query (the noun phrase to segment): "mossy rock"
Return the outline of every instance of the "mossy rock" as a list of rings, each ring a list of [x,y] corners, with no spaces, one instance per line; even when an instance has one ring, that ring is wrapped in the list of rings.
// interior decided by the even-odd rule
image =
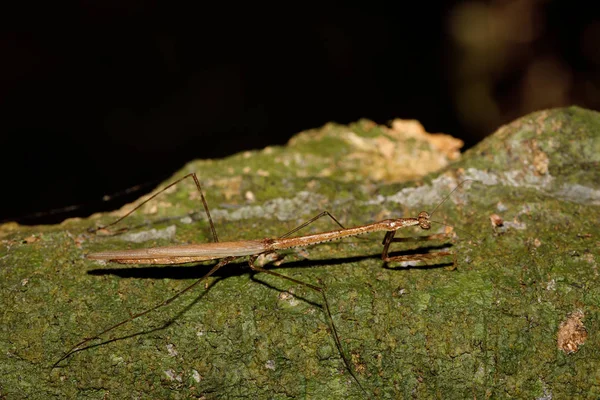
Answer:
[[[447,259],[384,265],[380,258],[382,235],[370,235],[287,252],[283,262],[270,270],[325,288],[344,351],[363,388],[375,398],[600,398],[599,308],[600,114],[574,107],[536,112],[504,127],[458,158],[459,143],[450,137],[426,135],[397,121],[390,129],[365,120],[349,126],[331,124],[296,136],[288,145],[239,154],[225,159],[191,162],[172,179],[197,171],[204,188],[221,241],[279,236],[326,208],[348,227],[382,219],[416,215],[421,209],[432,210],[460,183],[466,181],[434,212],[434,232],[449,232],[452,225],[455,237],[446,245],[456,255]],[[110,333],[51,368],[70,346],[135,313],[159,303],[204,275],[213,263],[167,267],[103,265],[83,257],[91,251],[211,241],[211,235],[191,180],[159,196],[125,221],[136,228],[115,237],[90,234],[87,229],[113,220],[131,207],[85,219],[71,219],[59,225],[26,227],[11,223],[0,226],[0,297],[2,301],[0,398],[139,398],[358,399],[366,396],[348,372],[337,349],[318,295],[304,286],[268,275],[252,273],[243,261],[227,265],[199,287],[171,303]],[[440,244],[419,241],[402,250],[406,254],[440,250]],[[329,219],[321,219],[298,234],[336,228]],[[408,230],[399,233],[410,238],[423,232]]]

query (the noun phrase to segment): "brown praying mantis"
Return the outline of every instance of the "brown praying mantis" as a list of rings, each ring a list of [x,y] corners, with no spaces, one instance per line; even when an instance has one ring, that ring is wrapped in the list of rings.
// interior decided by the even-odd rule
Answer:
[[[70,348],[51,368],[58,367],[61,362],[75,353],[91,347],[90,342],[133,320],[169,304],[201,283],[223,267],[239,259],[247,258],[248,265],[254,271],[272,275],[306,287],[320,294],[323,302],[323,306],[336,347],[344,363],[345,367],[364,393],[371,397],[363,387],[343,350],[340,338],[334,322],[324,288],[283,275],[264,268],[258,260],[260,256],[269,263],[279,259],[277,251],[281,250],[308,246],[373,232],[384,232],[382,259],[385,263],[432,259],[454,255],[448,251],[414,255],[403,255],[389,256],[390,243],[403,241],[407,238],[394,238],[396,232],[402,228],[415,226],[428,231],[431,227],[431,216],[452,193],[469,180],[462,181],[431,213],[422,211],[415,217],[388,219],[354,227],[346,228],[332,215],[326,210],[282,236],[274,238],[220,242],[200,183],[195,173],[191,173],[177,180],[151,196],[119,219],[103,227],[92,229],[93,232],[116,225],[145,204],[169,188],[188,178],[192,178],[199,193],[210,227],[214,242],[127,250],[111,250],[88,254],[87,259],[100,260],[124,264],[179,264],[221,259],[204,276],[166,300],[148,309],[103,330],[92,337],[84,339]],[[290,236],[323,216],[327,216],[338,225],[340,229],[300,236]],[[440,234],[418,238],[422,239],[438,239],[446,235]]]

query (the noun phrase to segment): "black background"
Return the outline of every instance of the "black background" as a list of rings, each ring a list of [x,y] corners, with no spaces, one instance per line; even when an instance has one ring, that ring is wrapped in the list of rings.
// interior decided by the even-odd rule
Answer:
[[[285,143],[294,133],[330,122],[348,123],[365,117],[384,124],[394,118],[419,119],[429,132],[445,132],[464,139],[468,148],[502,124],[536,109],[573,104],[600,109],[599,51],[594,44],[600,42],[600,27],[595,12],[572,7],[569,2],[467,2],[463,1],[406,3],[367,2],[356,7],[325,2],[300,7],[291,3],[260,7],[255,4],[189,5],[163,2],[85,2],[28,4],[3,15],[5,29],[0,36],[0,112],[2,191],[0,220],[15,219],[23,223],[52,223],[74,215],[84,216],[103,209],[112,209],[143,194],[138,192],[107,203],[101,197],[142,183],[146,192],[191,159],[222,157],[244,150]],[[532,36],[519,33],[507,41],[496,39],[511,35],[510,30],[469,48],[451,32],[464,28],[476,39],[478,25],[486,32],[494,32],[498,25],[511,27],[514,18],[524,19],[513,26],[532,28]],[[484,82],[486,101],[477,101],[477,92],[475,83]],[[50,210],[78,204],[76,211],[55,213]],[[484,23],[478,16],[481,9],[488,9],[491,18]]]

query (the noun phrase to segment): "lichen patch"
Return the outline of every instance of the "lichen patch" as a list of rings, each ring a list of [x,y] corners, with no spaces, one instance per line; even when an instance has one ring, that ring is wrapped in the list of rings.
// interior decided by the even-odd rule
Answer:
[[[558,332],[558,348],[568,354],[578,351],[579,347],[584,344],[587,338],[587,331],[582,322],[585,314],[579,310],[570,314],[565,321],[560,324]]]

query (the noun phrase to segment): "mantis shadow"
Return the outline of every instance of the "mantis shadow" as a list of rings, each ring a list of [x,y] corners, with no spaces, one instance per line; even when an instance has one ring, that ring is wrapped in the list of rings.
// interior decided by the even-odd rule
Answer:
[[[197,264],[184,266],[164,266],[109,268],[88,270],[88,275],[100,276],[113,275],[122,278],[145,279],[163,279],[184,280],[201,279],[206,273],[203,267],[208,267],[207,263],[201,266]],[[261,272],[252,271],[245,261],[229,263],[211,275],[218,279],[212,281],[206,288],[203,293],[198,296],[187,306],[181,310],[164,325],[141,333],[150,333],[167,327],[205,296],[216,283],[229,277],[240,276],[250,273],[250,278],[255,281],[280,292],[287,291],[279,286],[254,277]],[[310,259],[296,260],[277,265],[269,264],[266,268],[270,270],[312,268],[316,266],[326,267],[341,266],[351,263],[356,263],[375,258],[380,257],[379,253],[366,255],[323,259]],[[397,267],[392,267],[384,261],[382,267],[389,270],[426,270],[444,268],[454,264],[451,262],[439,262],[420,265],[409,265]],[[394,252],[389,255],[404,255],[408,256],[428,253],[436,250],[447,249],[448,245],[433,245],[416,249]],[[321,307],[318,303],[299,295],[295,297],[313,305]],[[127,338],[138,335],[133,334],[123,338]],[[107,342],[117,340],[113,339]]]
[[[159,326],[129,334],[104,340],[98,343],[93,343],[80,348],[76,348],[72,350],[56,362],[53,367],[61,367],[60,363],[67,358],[76,353],[115,342],[161,331],[167,328],[207,295],[210,289],[218,282],[232,276],[240,276],[250,272],[252,280],[281,293],[287,291],[274,284],[255,277],[260,271],[252,271],[246,262],[233,262],[221,268],[211,275],[217,278],[209,282],[204,291],[164,323]],[[207,265],[196,265],[196,267],[190,266],[130,267],[102,269],[94,269],[86,272],[90,275],[99,276],[112,275],[124,278],[147,279],[202,279],[206,274],[202,267]],[[278,265],[270,265],[268,269],[313,268],[317,266],[340,266],[350,263],[355,263],[381,256],[379,253],[366,255],[315,260],[308,259],[297,260]],[[421,247],[417,249],[399,251],[390,254],[395,255],[417,256],[436,250],[447,249],[449,244]],[[407,269],[421,269],[425,270],[443,268],[454,264],[449,262],[421,265],[410,265],[399,267],[390,267],[384,261],[383,268],[392,270]],[[302,295],[293,294],[295,297],[315,307],[323,309],[323,305]],[[96,338],[87,338],[84,340],[93,340]],[[224,268],[230,264],[231,268]]]
[[[211,264],[200,264],[196,263],[187,265],[167,266],[129,267],[93,269],[86,272],[90,275],[99,276],[113,275],[123,278],[150,279],[169,279],[178,280],[201,279],[206,273],[202,267],[209,267]],[[355,263],[381,257],[380,252],[366,255],[323,259],[308,259],[290,261],[277,265],[268,264],[266,268],[270,270],[312,268],[316,266],[342,266],[349,263]],[[241,276],[252,271],[245,260],[240,262],[232,262],[216,271],[212,276],[222,278],[226,278],[234,276]],[[422,265],[409,265],[397,267],[390,267],[385,261],[382,268],[394,270],[425,270],[443,268],[453,264],[447,262]],[[396,251],[389,254],[393,256],[400,255],[416,256],[436,250],[448,249],[449,245],[434,245],[408,250]],[[420,259],[416,262],[425,262]]]

